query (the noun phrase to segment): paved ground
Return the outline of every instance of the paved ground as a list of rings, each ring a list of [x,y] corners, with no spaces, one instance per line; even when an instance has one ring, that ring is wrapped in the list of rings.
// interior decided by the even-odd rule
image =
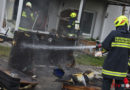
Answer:
[[[36,75],[38,75],[38,79],[37,77],[39,83],[36,87],[35,90],[61,90],[62,86],[62,83],[54,81],[57,79],[53,74],[53,69],[56,67],[45,66],[39,65],[41,66],[37,66],[35,72]],[[70,74],[77,73],[81,73],[87,70],[91,70],[95,71],[96,74],[96,72],[99,73],[101,72],[101,67],[88,66],[78,65],[74,68],[63,68],[65,71],[65,76],[69,75]]]
[[[39,65],[35,65],[35,67],[34,71],[37,76],[38,83],[39,83],[35,88],[34,90],[61,90],[62,86],[62,83],[54,81],[57,79],[53,74],[53,69],[57,67],[51,66]],[[87,66],[80,65],[76,65],[75,68],[63,68],[65,72],[65,74],[66,76],[70,74],[77,73],[81,73],[87,70],[97,71],[96,72],[96,73],[100,73],[101,69],[101,67]],[[6,67],[6,65],[8,62],[7,58],[1,58],[0,61],[0,66],[2,67]]]
[[[37,67],[36,70],[36,75],[38,75],[38,78],[37,78],[39,82],[39,86],[38,84],[35,90],[61,90],[62,86],[62,83],[54,81],[57,79],[53,74],[53,69],[56,67],[51,67],[47,66],[45,67]],[[66,70],[65,68],[66,75],[70,74],[72,72],[74,73],[81,72],[83,71],[77,69],[67,68]]]

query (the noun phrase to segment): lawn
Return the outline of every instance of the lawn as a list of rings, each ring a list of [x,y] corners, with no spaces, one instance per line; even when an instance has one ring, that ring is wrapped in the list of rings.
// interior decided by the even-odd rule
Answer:
[[[9,47],[4,46],[0,46],[0,57],[9,57],[10,52],[11,48]]]
[[[87,65],[98,66],[102,66],[102,65],[104,61],[104,58],[106,57],[95,57],[90,55],[78,53],[78,56],[76,56],[76,63],[83,65]],[[3,57],[9,57],[11,49],[10,47],[0,46],[0,58]]]
[[[76,62],[77,64],[86,65],[98,66],[102,66],[102,65],[104,61],[105,57],[96,57],[89,55],[83,54],[79,54],[76,58]]]

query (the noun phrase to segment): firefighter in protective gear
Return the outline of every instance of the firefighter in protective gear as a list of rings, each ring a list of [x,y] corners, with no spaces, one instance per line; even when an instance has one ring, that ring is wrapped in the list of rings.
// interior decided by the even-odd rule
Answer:
[[[102,71],[103,79],[103,83],[102,90],[110,90],[111,84],[112,84],[112,80],[115,79],[115,84],[118,85],[124,84],[123,79],[126,77],[127,73],[128,63],[128,59],[130,52],[130,33],[128,31],[128,23],[129,25],[128,18],[125,16],[124,15],[117,17],[117,18],[114,22],[116,29],[117,30],[113,30],[105,39],[102,44],[102,47],[109,52],[108,53],[108,54],[104,62]],[[115,87],[115,90],[124,90],[124,88],[120,86],[121,87]]]
[[[71,14],[70,12],[70,16],[69,21],[67,27],[68,32],[67,30],[68,33],[68,36],[72,37],[75,36],[75,22],[77,18],[77,13],[76,12],[72,12]]]
[[[20,25],[19,28],[19,30],[24,31],[26,31],[31,30],[34,22],[34,16],[32,8],[32,6],[31,2],[27,2],[25,7],[22,12]]]
[[[70,15],[71,18],[73,18],[77,17],[77,13],[76,12],[72,12]]]
[[[27,2],[26,5],[27,6],[31,8],[32,8],[32,6],[31,2]]]
[[[128,66],[128,74],[130,74],[130,57],[129,55]]]

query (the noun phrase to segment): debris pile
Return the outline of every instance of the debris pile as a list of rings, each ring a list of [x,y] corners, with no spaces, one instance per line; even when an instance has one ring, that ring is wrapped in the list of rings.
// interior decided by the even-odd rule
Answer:
[[[94,72],[90,70],[88,70],[83,73],[69,74],[71,75],[64,76],[64,72],[65,74],[64,70],[59,68],[60,69],[54,69],[54,75],[59,78],[55,81],[60,82],[64,83],[63,84],[63,89],[71,90],[88,90],[90,89],[85,89],[85,88],[89,88],[91,86],[95,86],[95,89],[92,90],[100,90],[101,84],[102,84],[101,81],[103,79],[98,79],[94,76],[96,76]],[[84,86],[84,89],[83,88]],[[72,88],[74,89],[71,89]],[[99,89],[96,89],[97,88]]]

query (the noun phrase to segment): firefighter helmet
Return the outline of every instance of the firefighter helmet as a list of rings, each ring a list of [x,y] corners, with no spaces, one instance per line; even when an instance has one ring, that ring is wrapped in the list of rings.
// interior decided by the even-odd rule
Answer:
[[[72,12],[70,15],[71,18],[75,18],[77,15],[77,13],[76,12]]]
[[[31,2],[27,2],[26,5],[27,6],[31,8],[32,8],[32,3]]]
[[[118,17],[117,17],[115,21],[114,20],[115,27],[127,25],[128,27],[129,23],[128,18],[126,16],[122,15]]]

